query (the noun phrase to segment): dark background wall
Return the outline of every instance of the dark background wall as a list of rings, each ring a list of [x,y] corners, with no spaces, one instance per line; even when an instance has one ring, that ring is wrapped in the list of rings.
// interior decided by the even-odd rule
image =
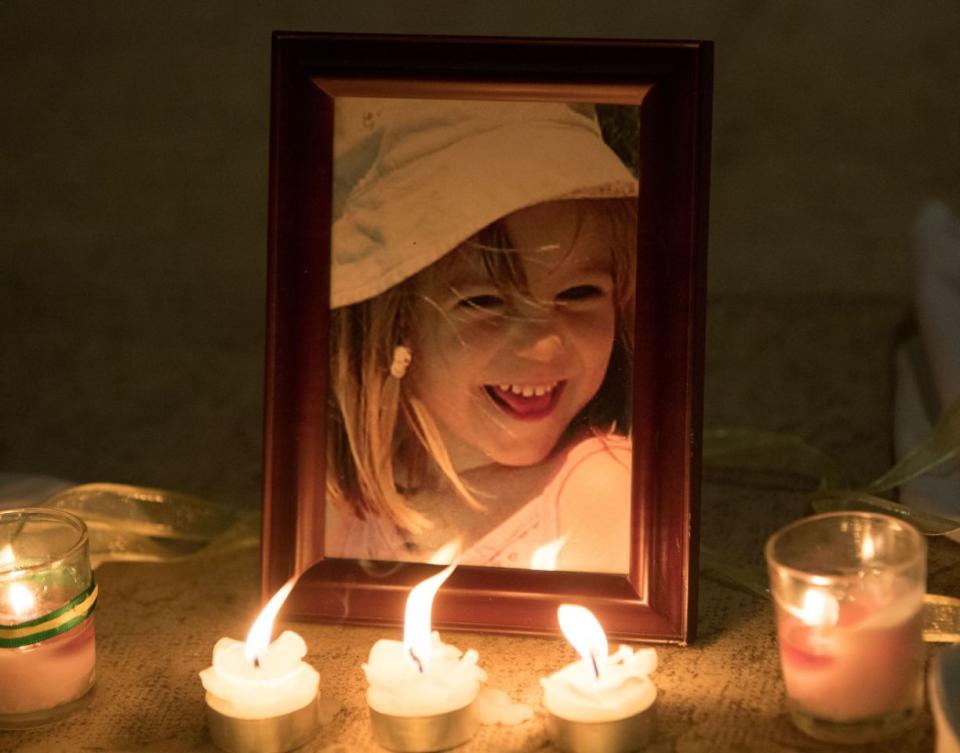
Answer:
[[[2,1],[0,15],[0,469],[51,473],[79,480],[111,480],[160,484],[248,500],[256,496],[264,301],[266,189],[270,33],[273,29],[377,32],[710,38],[717,44],[709,282],[713,295],[905,296],[909,295],[910,227],[920,202],[935,195],[960,210],[960,3],[950,0],[915,3],[908,0],[778,0],[641,2],[509,0],[488,3],[362,0],[278,4],[139,0],[81,3]]]

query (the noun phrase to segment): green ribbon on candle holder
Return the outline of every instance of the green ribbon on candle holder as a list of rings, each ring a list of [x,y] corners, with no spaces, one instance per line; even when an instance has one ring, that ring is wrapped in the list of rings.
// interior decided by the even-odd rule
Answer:
[[[77,626],[89,617],[97,606],[98,588],[95,580],[91,579],[90,586],[67,603],[52,612],[30,620],[10,625],[0,625],[0,648],[16,648],[37,643],[63,633]]]

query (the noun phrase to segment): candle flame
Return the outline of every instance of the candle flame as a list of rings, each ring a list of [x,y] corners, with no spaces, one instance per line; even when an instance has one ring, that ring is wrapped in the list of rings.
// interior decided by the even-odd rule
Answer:
[[[460,537],[450,541],[435,551],[428,560],[428,564],[437,565],[448,565],[458,560],[461,548],[462,541]]]
[[[606,636],[601,625],[593,613],[585,607],[569,604],[562,604],[558,609],[558,617],[561,629],[566,638],[587,664],[591,666],[597,679],[600,674],[599,666],[601,662],[606,661],[608,654],[608,645]]]
[[[546,543],[535,549],[531,556],[530,567],[535,570],[540,570],[555,571],[560,551],[566,543],[569,533]]]
[[[404,656],[416,666],[419,672],[423,673],[428,669],[431,655],[431,615],[433,599],[440,587],[447,579],[456,567],[459,550],[459,542],[450,542],[434,556],[453,560],[446,568],[421,582],[411,590],[405,605],[403,646]]]
[[[254,622],[247,636],[244,650],[244,654],[247,660],[258,666],[269,645],[274,621],[277,615],[295,584],[298,576],[294,576],[277,591],[266,604]]]
[[[868,562],[874,559],[876,554],[876,549],[874,539],[868,530],[865,534],[861,544],[861,555],[863,560]]]
[[[19,617],[34,611],[36,603],[34,593],[22,583],[14,583],[9,586],[7,599],[15,614]]]
[[[811,626],[835,626],[839,620],[839,603],[833,595],[825,591],[817,589],[808,589],[804,594],[800,617],[805,624]]]
[[[15,556],[11,544],[6,544],[0,551],[0,565],[12,565],[15,561]]]

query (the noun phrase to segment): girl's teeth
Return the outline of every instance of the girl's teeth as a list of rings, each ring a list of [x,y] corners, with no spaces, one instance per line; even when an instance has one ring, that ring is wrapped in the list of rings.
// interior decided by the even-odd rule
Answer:
[[[558,382],[554,382],[546,385],[523,385],[503,383],[498,385],[499,389],[504,392],[510,392],[516,395],[525,397],[542,396],[549,393],[557,386]]]

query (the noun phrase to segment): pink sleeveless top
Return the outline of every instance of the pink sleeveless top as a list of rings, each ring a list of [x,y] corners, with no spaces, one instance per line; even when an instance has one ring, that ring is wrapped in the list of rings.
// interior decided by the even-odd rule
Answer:
[[[559,470],[548,482],[543,491],[502,523],[482,537],[463,553],[460,562],[465,565],[530,568],[533,555],[538,548],[559,538],[561,534],[558,518],[559,502],[566,488],[576,481],[579,474],[588,474],[594,471],[598,461],[602,462],[605,494],[611,489],[623,496],[623,505],[629,508],[631,488],[631,444],[628,438],[613,435],[588,437],[571,448]],[[404,547],[403,539],[393,525],[381,518],[359,519],[331,504],[327,510],[325,539],[327,556],[355,559],[371,559],[393,561],[423,561],[423,555],[415,556]],[[625,572],[627,555],[624,551],[622,559]]]

